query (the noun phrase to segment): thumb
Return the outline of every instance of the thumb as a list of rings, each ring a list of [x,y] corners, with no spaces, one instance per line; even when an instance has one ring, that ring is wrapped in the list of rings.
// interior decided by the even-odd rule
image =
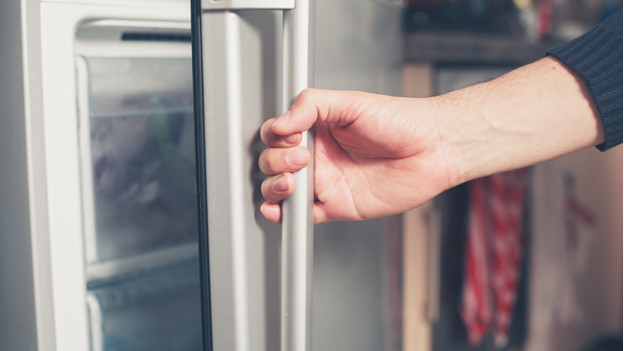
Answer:
[[[317,121],[325,123],[335,124],[339,126],[346,126],[353,122],[357,117],[350,111],[359,99],[362,93],[350,91],[329,90],[309,88],[302,91],[295,100],[288,111],[276,119],[272,126],[272,130],[279,135],[287,135],[302,132],[311,128]]]

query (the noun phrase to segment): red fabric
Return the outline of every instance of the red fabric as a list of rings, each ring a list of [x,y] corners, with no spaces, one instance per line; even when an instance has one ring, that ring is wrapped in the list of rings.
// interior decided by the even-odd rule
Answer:
[[[477,344],[487,332],[491,323],[491,299],[489,285],[489,268],[488,242],[486,228],[487,219],[486,212],[486,179],[476,179],[471,184],[470,211],[469,217],[466,256],[466,275],[462,307],[462,315],[467,328],[470,344]]]
[[[467,330],[470,344],[474,345],[479,344],[486,335],[491,332],[497,345],[502,346],[507,344],[508,334],[516,298],[519,278],[522,263],[524,243],[523,232],[523,214],[528,172],[525,168],[517,171],[507,172],[476,180],[471,183],[470,203],[466,253],[465,280],[461,310],[461,314]]]

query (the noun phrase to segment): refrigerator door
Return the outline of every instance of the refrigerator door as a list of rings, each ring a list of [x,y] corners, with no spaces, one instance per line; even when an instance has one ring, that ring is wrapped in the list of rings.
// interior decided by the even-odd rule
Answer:
[[[402,240],[401,215],[361,222],[333,222],[315,226],[314,230],[313,341],[313,350],[370,351],[401,349],[402,317],[401,289],[402,271]],[[358,90],[397,96],[401,94],[401,69],[403,63],[401,27],[401,6],[397,6],[397,1],[377,0],[316,0],[315,87],[329,89]],[[406,235],[419,235],[420,233],[406,233]]]
[[[258,134],[263,121],[282,114],[302,89],[312,84],[314,69],[326,88],[348,88],[396,94],[400,92],[400,50],[398,30],[400,9],[389,2],[364,0],[318,1],[320,12],[317,16],[308,1],[229,1],[193,1],[194,71],[197,124],[198,185],[200,196],[202,277],[210,276],[210,284],[203,283],[204,320],[211,320],[211,328],[205,331],[214,350],[396,350],[400,336],[400,255],[400,217],[395,217],[359,223],[341,223],[318,226],[318,236],[313,239],[310,211],[312,197],[311,176],[297,181],[302,192],[283,204],[285,215],[282,228],[265,220],[258,210],[262,201],[257,158],[263,147]],[[319,64],[314,63],[312,50],[313,34],[322,34],[316,44],[324,51]],[[294,27],[290,17],[299,9],[309,10],[305,20],[296,19]],[[303,26],[304,39],[300,39],[295,26]],[[315,16],[319,22],[318,30],[311,29]],[[311,285],[313,265],[315,285]]]

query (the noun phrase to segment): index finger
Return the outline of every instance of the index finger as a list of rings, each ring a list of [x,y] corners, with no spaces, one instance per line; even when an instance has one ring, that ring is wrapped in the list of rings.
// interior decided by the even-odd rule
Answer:
[[[272,126],[277,118],[271,118],[264,123],[261,128],[260,132],[260,136],[263,143],[270,147],[292,147],[300,144],[301,140],[301,133],[296,133],[285,135],[278,135],[273,131]]]
[[[344,127],[354,122],[359,117],[363,104],[374,95],[360,92],[350,91],[328,90],[321,89],[307,88],[300,93],[293,103],[288,111],[274,120],[271,126],[272,131],[278,135],[288,135],[308,130],[318,121]]]

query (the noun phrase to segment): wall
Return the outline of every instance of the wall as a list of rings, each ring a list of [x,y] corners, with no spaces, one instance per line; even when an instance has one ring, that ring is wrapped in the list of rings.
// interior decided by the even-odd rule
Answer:
[[[580,151],[535,167],[534,175],[543,179],[535,179],[534,198],[534,229],[532,243],[530,298],[530,332],[527,350],[577,350],[604,334],[613,333],[621,335],[622,324],[622,145],[602,154],[593,148]],[[564,218],[567,207],[563,200],[570,193],[595,219],[595,223],[591,223],[574,213],[570,218],[578,233],[575,242],[571,242]],[[573,187],[566,187],[564,176],[573,180]]]

